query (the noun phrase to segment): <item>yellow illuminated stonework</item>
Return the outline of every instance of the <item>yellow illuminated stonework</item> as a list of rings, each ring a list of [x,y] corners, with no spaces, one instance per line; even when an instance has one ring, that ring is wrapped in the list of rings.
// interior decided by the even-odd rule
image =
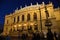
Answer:
[[[29,6],[25,6],[24,8],[20,7],[22,8],[18,10],[19,9],[14,10],[16,11],[10,14],[5,16],[5,21],[4,26],[3,35],[9,35],[11,31],[12,33],[14,31],[21,30],[28,31],[28,28],[31,28],[33,32],[36,32],[37,29],[40,33],[41,30],[40,21],[40,13],[41,13],[42,23],[42,30],[43,32],[47,32],[47,27],[45,25],[46,15],[45,10],[45,6],[46,6],[49,14],[49,19],[51,20],[52,24],[51,29],[53,32],[56,31],[58,32],[60,27],[60,8],[59,7],[57,8],[53,8],[53,5],[50,1],[50,3],[46,5],[46,4],[45,5],[43,1],[42,4],[38,4],[38,2],[36,5],[32,5],[32,4]],[[41,12],[40,12],[39,11],[39,7],[40,9]],[[36,27],[37,27],[37,28],[36,29]]]

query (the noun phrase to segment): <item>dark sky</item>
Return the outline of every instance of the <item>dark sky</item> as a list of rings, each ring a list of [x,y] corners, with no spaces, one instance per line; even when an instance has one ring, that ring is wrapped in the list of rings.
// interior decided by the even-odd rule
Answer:
[[[23,6],[24,8],[25,4],[29,6],[31,4],[29,3],[36,4],[37,1],[40,5],[42,2],[43,1],[47,4],[49,1],[49,0],[4,0],[0,0],[0,24],[4,24],[4,16],[7,14],[14,12],[14,11],[16,8],[20,8],[20,6]],[[60,1],[56,0],[50,0],[51,1],[53,2],[55,8],[59,6],[59,3],[58,2]]]

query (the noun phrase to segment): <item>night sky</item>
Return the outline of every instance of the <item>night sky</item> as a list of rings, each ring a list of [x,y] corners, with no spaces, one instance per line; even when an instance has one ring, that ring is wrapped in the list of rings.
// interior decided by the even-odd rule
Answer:
[[[29,6],[31,2],[34,6],[35,3],[36,5],[37,1],[40,5],[42,2],[43,1],[47,4],[48,2],[49,4],[49,0],[4,0],[0,0],[0,25],[1,25],[5,24],[4,23],[4,16],[14,12],[16,8],[20,8],[20,6],[23,6],[24,8],[25,4]],[[59,2],[58,0],[50,0],[52,3],[53,1],[54,7],[55,8],[57,8],[59,5],[58,1]],[[0,27],[1,28],[3,27],[0,26]]]

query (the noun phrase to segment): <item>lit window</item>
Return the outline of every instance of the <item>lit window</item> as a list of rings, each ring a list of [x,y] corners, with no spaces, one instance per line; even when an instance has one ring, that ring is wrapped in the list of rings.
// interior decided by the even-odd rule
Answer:
[[[34,29],[37,30],[38,30],[38,25],[34,25]]]
[[[27,17],[27,21],[31,20],[30,19],[30,14],[28,14]]]
[[[38,14],[34,13],[34,20],[37,20],[37,15]]]

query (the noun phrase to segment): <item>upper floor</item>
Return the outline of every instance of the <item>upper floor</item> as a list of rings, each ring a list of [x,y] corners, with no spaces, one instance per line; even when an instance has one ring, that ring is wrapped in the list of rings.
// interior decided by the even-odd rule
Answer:
[[[60,20],[59,16],[60,17],[59,11],[60,12],[60,9],[58,8],[55,9],[53,8],[53,5],[51,1],[49,4],[46,5],[46,4],[44,4],[44,2],[42,2],[42,4],[38,4],[38,3],[36,5],[33,5],[32,4],[30,6],[25,6],[24,8],[21,7],[21,9],[18,10],[17,8],[14,13],[11,13],[10,15],[7,15],[5,16],[5,24],[13,24],[13,23],[19,23],[19,22],[36,21],[40,20],[40,17],[42,18],[42,21],[43,19],[46,19],[46,12],[45,12],[46,10],[45,10],[45,6],[46,7],[49,14],[49,18],[56,18],[56,20]],[[40,13],[42,13],[40,14]],[[39,10],[40,9],[40,10]],[[40,16],[41,15],[41,16]]]

